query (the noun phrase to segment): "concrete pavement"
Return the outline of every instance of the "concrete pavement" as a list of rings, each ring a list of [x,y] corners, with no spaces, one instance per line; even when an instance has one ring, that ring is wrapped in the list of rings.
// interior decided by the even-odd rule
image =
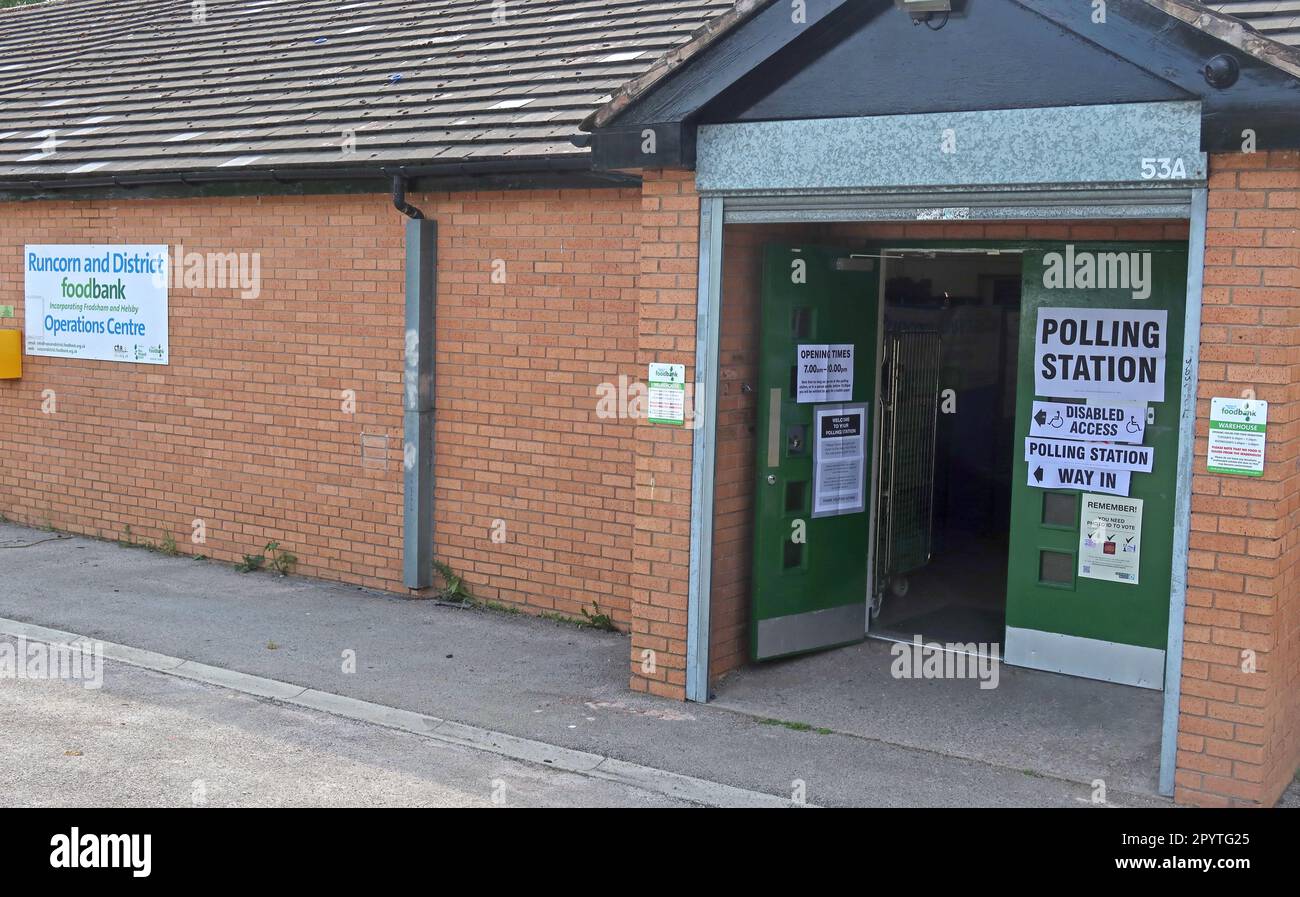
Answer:
[[[289,707],[228,689],[108,661],[103,689],[87,691],[79,683],[56,679],[6,681],[0,685],[0,730],[13,734],[0,751],[0,801],[6,806],[120,806],[205,807],[263,806],[586,807],[690,806],[688,802],[608,780],[564,771],[311,710]]]
[[[107,543],[0,524],[0,617],[46,626],[323,692],[480,727],[485,730],[787,800],[802,782],[809,802],[824,805],[923,806],[1045,805],[1076,806],[1090,804],[1095,768],[1062,771],[1046,754],[1033,765],[1034,746],[1025,747],[1008,764],[843,732],[804,731],[717,706],[688,705],[635,694],[626,689],[627,638],[529,617],[441,606],[302,578],[237,573],[227,565],[166,556]],[[1107,795],[1113,805],[1168,805],[1159,797],[1111,784]],[[820,720],[795,717],[797,706],[783,720],[820,725]]]

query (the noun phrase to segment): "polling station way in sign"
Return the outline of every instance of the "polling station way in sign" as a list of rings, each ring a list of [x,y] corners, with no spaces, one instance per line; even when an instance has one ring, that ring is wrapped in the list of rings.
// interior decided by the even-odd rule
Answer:
[[[1035,400],[1031,415],[1030,434],[1026,439],[1025,459],[1028,463],[1028,485],[1039,488],[1084,490],[1122,496],[1129,495],[1132,472],[1151,472],[1155,451],[1141,444],[1145,435],[1146,402],[1163,402],[1167,340],[1167,311],[1159,310],[1039,308],[1035,334],[1035,391],[1038,396],[1059,399],[1084,399],[1088,404]]]
[[[1128,496],[1131,484],[1131,472],[1126,470],[1099,470],[1068,463],[1043,460],[1029,464],[1028,472],[1028,486],[1054,490],[1083,490],[1121,496]]]
[[[1154,449],[1146,446],[1075,442],[1063,440],[1027,437],[1025,441],[1025,460],[1031,464],[1041,461],[1070,464],[1101,470],[1124,470],[1148,473],[1153,469]]]

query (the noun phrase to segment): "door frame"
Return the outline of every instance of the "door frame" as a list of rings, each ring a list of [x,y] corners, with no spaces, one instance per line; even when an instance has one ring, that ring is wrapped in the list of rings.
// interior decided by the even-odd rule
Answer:
[[[719,318],[721,311],[721,283],[727,202],[723,195],[705,193],[700,198],[695,386],[696,401],[692,461],[691,517],[686,674],[686,696],[689,701],[708,702],[711,587],[719,364]],[[1184,332],[1174,518],[1174,534],[1160,752],[1159,794],[1173,796],[1183,653],[1198,374],[1208,189],[1203,181],[1186,184],[1190,197],[1185,214],[1189,221],[1187,282],[1184,306]],[[1167,206],[1155,212],[1143,205],[1144,191],[1136,190],[1118,206],[1073,206],[1072,217],[1112,220],[1117,218],[1182,217]],[[877,244],[921,248],[928,242],[972,249],[1023,247],[1055,241],[903,240]],[[1043,220],[1009,196],[1007,205],[972,209],[970,220]],[[744,220],[754,223],[791,223],[816,208],[816,197],[809,195],[806,210],[788,203],[760,216],[748,209]],[[886,212],[877,218],[861,208],[834,216],[817,213],[821,222],[875,220],[902,223],[896,215]],[[868,553],[868,575],[874,560],[875,497],[873,493],[871,544]],[[873,441],[873,478],[878,464],[878,436]],[[882,258],[880,313],[884,311],[884,266]],[[1069,199],[1069,190],[1061,190],[1058,198]],[[863,632],[869,627],[869,602]],[[875,395],[879,398],[879,365]]]
[[[932,251],[954,255],[984,253],[995,249],[1003,252],[1021,254],[1034,244],[1045,245],[1051,241],[981,240],[932,240],[892,242],[869,242],[867,252],[878,254],[880,259],[879,316],[877,324],[877,338],[875,371],[876,425],[872,448],[873,482],[878,482],[882,428],[880,424],[881,404],[881,379],[880,360],[883,352],[885,333],[884,322],[887,298],[885,289],[889,252]],[[879,489],[872,489],[871,516],[868,555],[868,584],[873,588],[876,581],[874,573],[876,542],[876,527],[879,521]],[[870,636],[871,613],[870,608],[873,595],[869,594],[865,634]],[[877,636],[882,640],[898,641],[887,636]]]

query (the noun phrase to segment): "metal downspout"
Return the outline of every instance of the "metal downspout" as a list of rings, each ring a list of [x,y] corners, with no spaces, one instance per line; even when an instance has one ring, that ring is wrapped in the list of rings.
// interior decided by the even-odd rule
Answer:
[[[437,255],[437,225],[406,200],[406,179],[400,176],[393,179],[393,206],[407,217],[405,239],[405,297],[403,495],[403,578],[407,589],[424,589],[432,585],[434,512],[433,478],[434,462],[434,337]]]

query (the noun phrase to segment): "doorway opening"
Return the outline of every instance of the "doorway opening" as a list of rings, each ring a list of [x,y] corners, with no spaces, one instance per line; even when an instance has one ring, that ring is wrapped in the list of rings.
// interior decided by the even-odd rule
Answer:
[[[884,251],[879,412],[881,421],[876,478],[876,509],[870,634],[889,640],[1001,646],[1005,633],[1022,267],[1021,253],[1000,250]]]

